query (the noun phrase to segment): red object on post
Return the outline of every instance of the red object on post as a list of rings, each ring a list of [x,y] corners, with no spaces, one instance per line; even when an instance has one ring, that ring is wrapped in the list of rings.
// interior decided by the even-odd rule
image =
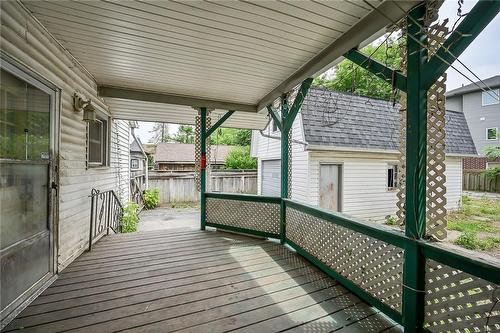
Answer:
[[[206,154],[202,154],[201,156],[200,163],[200,167],[202,170],[206,169]]]

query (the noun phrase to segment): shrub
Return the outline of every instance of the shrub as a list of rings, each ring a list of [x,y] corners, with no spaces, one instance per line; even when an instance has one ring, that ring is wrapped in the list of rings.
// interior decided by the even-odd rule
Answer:
[[[160,197],[159,198],[160,192],[158,188],[153,188],[155,189],[150,189],[145,191],[144,194],[144,205],[145,209],[153,209],[157,207],[158,206]]]
[[[236,147],[230,151],[225,160],[225,165],[226,169],[257,169],[257,159],[250,156],[250,146],[246,146],[244,147]]]
[[[486,175],[486,177],[490,178],[494,178],[500,175],[500,167],[494,167],[496,168],[491,168],[484,171],[482,173]]]
[[[137,227],[139,220],[140,219],[138,214],[139,210],[139,205],[133,202],[129,202],[123,209],[123,214],[121,222],[122,222],[122,232],[125,233],[135,232],[137,231]]]
[[[386,215],[386,220],[385,224],[389,225],[396,226],[399,224],[397,218],[393,216],[388,215],[387,217]]]

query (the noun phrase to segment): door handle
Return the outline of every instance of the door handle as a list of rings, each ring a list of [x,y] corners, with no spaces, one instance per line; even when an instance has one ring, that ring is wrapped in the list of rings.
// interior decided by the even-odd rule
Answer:
[[[51,189],[55,190],[56,192],[56,196],[58,193],[58,186],[53,180],[51,183]]]

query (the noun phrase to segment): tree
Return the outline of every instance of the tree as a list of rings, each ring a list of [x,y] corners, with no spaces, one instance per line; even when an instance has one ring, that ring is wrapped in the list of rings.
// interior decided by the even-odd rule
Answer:
[[[488,160],[493,161],[499,158],[500,158],[500,146],[487,146],[484,148],[484,152]]]
[[[344,60],[334,67],[335,74],[333,79],[328,79],[324,76],[317,77],[314,81],[313,85],[343,92],[351,92],[360,95],[390,100],[393,94],[392,86],[368,71],[348,60]],[[371,58],[375,59],[387,66],[397,70],[400,69],[401,60],[400,51],[400,44],[403,40],[389,39],[377,49],[377,45],[371,44],[362,49],[362,52],[367,55],[373,54]]]
[[[176,134],[173,136],[169,137],[169,141],[172,141],[182,143],[187,143],[191,144],[194,143],[195,139],[195,134],[194,127],[190,125],[180,125],[178,130]]]
[[[251,139],[251,130],[242,129],[226,128],[219,128],[211,137],[211,142],[214,144],[232,145],[239,146],[246,146],[250,145]]]
[[[246,146],[244,147],[236,147],[230,151],[226,158],[225,163],[225,169],[257,169],[257,159],[250,156],[250,146]]]
[[[165,123],[158,122],[154,124],[153,129],[149,132],[153,134],[150,140],[149,139],[150,143],[167,142],[169,137],[168,130],[168,125],[169,124]]]

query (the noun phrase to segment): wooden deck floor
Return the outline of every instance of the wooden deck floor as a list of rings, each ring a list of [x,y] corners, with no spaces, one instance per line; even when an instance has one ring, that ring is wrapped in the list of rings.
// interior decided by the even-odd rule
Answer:
[[[113,332],[224,332],[228,331],[249,332],[400,332],[398,327],[299,256],[276,243],[248,237],[213,231],[172,230],[108,236],[99,241],[92,252],[84,254],[63,271],[59,278],[11,323],[4,331],[20,330],[24,332],[90,332],[94,333]]]

